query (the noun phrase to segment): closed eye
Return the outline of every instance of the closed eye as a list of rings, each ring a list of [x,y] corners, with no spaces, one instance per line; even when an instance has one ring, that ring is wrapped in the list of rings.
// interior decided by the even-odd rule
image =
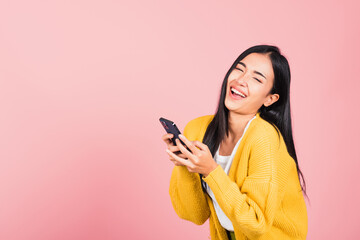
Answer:
[[[236,67],[234,68],[243,72],[243,70],[239,68]],[[254,79],[256,80],[261,83],[262,83],[259,79],[255,78]]]

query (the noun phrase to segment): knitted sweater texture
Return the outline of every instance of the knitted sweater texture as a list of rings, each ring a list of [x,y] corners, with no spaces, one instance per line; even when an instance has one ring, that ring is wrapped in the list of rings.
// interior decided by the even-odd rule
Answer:
[[[256,118],[251,122],[238,147],[228,175],[219,166],[203,179],[211,188],[220,207],[233,224],[236,240],[249,239],[259,240],[284,239],[306,239],[308,228],[308,219],[305,201],[302,193],[295,162],[287,151],[286,145],[281,134],[276,131],[275,127],[260,117],[258,112]],[[202,189],[199,174],[189,172],[185,166],[174,166],[170,181],[169,193],[174,208],[179,217],[199,225],[203,224],[209,219],[211,239],[228,240],[225,229],[221,226],[210,198]],[[193,119],[186,126],[183,133],[190,141],[202,141],[206,130],[214,115],[208,115]]]

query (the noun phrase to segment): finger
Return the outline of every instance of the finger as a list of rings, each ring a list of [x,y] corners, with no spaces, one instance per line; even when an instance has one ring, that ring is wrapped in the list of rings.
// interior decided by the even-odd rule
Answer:
[[[190,159],[190,158],[194,158],[193,157],[192,153],[188,150],[186,148],[180,141],[179,139],[176,139],[176,144],[179,149],[186,157]]]
[[[203,143],[198,141],[194,141],[193,143],[195,146],[201,148],[199,149],[204,151],[208,149],[208,146],[207,145]]]
[[[166,150],[166,151],[169,155],[170,156],[174,159],[179,163],[183,164],[185,166],[189,166],[189,165],[191,162],[178,156],[167,149]]]
[[[188,159],[188,157],[184,154],[179,151],[180,152],[175,153],[177,152],[173,153],[175,154],[179,157],[184,159]]]
[[[171,139],[172,139],[174,135],[170,133],[166,134],[162,136],[162,140],[169,145],[175,146],[174,145]]]
[[[187,158],[187,156],[181,152],[178,146],[173,146],[169,145],[168,148],[169,150],[178,156],[182,158]]]
[[[191,167],[187,166],[188,171],[191,173],[197,172],[195,171],[197,170],[193,167]]]
[[[169,139],[173,138],[174,135],[170,133],[166,133],[168,134],[164,134],[162,137],[163,140],[171,140]]]
[[[181,144],[180,140],[177,139],[176,142],[177,146],[179,146],[180,151],[184,154],[186,159],[190,161],[191,161],[192,165],[196,164],[198,161],[199,154],[201,153],[199,149],[196,150],[199,151],[194,154],[187,149],[183,144]]]
[[[185,159],[189,158],[188,157],[179,151],[178,152],[174,152],[175,155],[181,158]],[[169,157],[171,158],[170,155]]]
[[[179,162],[175,159],[169,156],[169,160],[171,161],[175,164],[176,163],[178,165],[183,165],[181,163],[177,163]]]
[[[167,149],[168,149],[172,152],[175,152],[180,151],[179,147],[177,146],[169,145]]]
[[[184,166],[184,165],[180,163],[173,159],[170,159],[174,165],[179,166]]]
[[[196,146],[183,135],[181,134],[179,134],[179,138],[185,143],[187,147],[191,150],[192,154],[195,154],[200,150],[196,148]]]

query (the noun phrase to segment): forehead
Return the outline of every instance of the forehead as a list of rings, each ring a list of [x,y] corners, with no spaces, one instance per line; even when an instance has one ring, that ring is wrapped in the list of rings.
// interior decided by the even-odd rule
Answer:
[[[239,61],[245,63],[246,67],[251,71],[256,71],[260,72],[265,75],[268,80],[273,79],[274,75],[271,61],[269,56],[265,54],[255,53],[251,53],[241,60]]]

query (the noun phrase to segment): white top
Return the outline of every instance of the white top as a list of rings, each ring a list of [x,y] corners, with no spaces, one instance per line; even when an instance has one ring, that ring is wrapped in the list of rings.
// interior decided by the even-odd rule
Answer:
[[[241,137],[238,141],[233,150],[230,156],[223,156],[219,155],[219,152],[220,144],[215,154],[214,159],[223,169],[226,173],[227,174],[228,174],[231,166],[232,161],[236,153],[236,151],[250,123],[254,118],[255,120],[256,114],[247,124]],[[205,183],[207,192],[212,199],[213,204],[218,218],[220,223],[223,227],[229,231],[234,231],[233,225],[229,219],[222,210],[218,204],[214,195],[212,191],[206,182]]]

